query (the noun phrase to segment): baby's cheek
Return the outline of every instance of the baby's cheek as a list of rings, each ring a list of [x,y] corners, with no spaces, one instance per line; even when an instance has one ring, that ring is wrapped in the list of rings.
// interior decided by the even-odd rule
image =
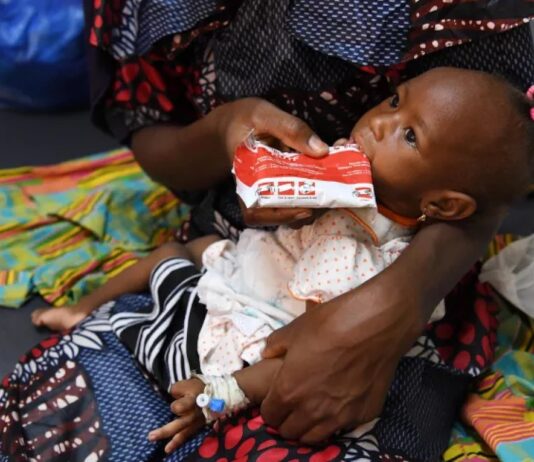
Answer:
[[[400,159],[391,159],[387,162],[383,161],[377,162],[372,171],[373,175],[373,182],[376,194],[378,198],[391,197],[393,194],[397,198],[400,196],[411,196],[417,193],[420,189],[420,184],[422,180],[420,170],[410,162]]]

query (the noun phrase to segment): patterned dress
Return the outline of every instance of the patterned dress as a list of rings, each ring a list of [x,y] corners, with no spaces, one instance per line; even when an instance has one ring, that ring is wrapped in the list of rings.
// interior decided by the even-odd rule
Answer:
[[[527,23],[534,15],[533,2],[494,0],[384,0],[305,1],[301,0],[86,0],[91,65],[94,122],[126,143],[134,131],[156,123],[189,124],[224,102],[247,96],[259,96],[302,118],[328,142],[347,134],[360,115],[391,93],[391,85],[440,64],[498,72],[524,89],[534,80],[533,52]],[[445,449],[455,416],[471,380],[492,362],[497,329],[496,309],[487,286],[477,282],[477,271],[472,270],[446,299],[446,317],[429,325],[399,365],[381,417],[358,428],[349,436],[337,438],[318,448],[304,447],[280,437],[275,430],[266,426],[255,409],[248,410],[214,429],[206,429],[167,458],[160,443],[148,443],[146,433],[172,419],[164,392],[131,355],[112,328],[111,320],[122,314],[147,313],[170,296],[171,285],[159,289],[157,299],[147,296],[126,296],[102,308],[71,332],[46,340],[22,358],[0,389],[0,460],[114,460],[297,461],[435,461]],[[236,202],[231,179],[216,190],[196,194],[178,193],[196,205],[187,233],[191,236],[215,231],[234,238],[243,226]],[[173,329],[161,330],[161,343],[186,334],[190,322],[202,323],[202,311],[186,319],[183,309],[170,307],[166,315]]]
[[[369,0],[345,0],[340,2],[273,0],[179,0],[157,0],[145,2],[130,0],[86,0],[91,44],[93,107],[93,122],[127,144],[133,131],[158,123],[189,124],[224,102],[250,96],[262,97],[284,110],[302,118],[328,143],[346,136],[360,116],[391,94],[393,85],[436,66],[452,66],[498,73],[525,90],[534,79],[534,64],[529,27],[523,24],[534,16],[534,4],[526,0],[516,1],[511,9],[506,1],[478,0],[473,2],[432,0],[390,0],[377,3]],[[180,196],[189,202],[203,205],[192,217],[189,237],[218,231],[214,224],[223,221],[235,229],[243,226],[231,179],[216,190],[194,195],[181,192]]]

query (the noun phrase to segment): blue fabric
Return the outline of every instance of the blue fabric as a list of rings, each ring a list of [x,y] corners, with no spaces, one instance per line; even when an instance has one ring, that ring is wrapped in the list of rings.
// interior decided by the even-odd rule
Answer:
[[[79,357],[79,362],[85,369],[92,380],[93,390],[100,412],[103,430],[112,445],[112,454],[113,460],[136,460],[140,454],[153,454],[155,444],[148,441],[147,434],[156,423],[164,424],[173,419],[167,404],[158,394],[154,393],[153,388],[133,362],[128,352],[118,341],[116,336],[108,331],[100,334],[101,339],[105,342],[107,348],[98,354],[89,349],[81,349]],[[130,425],[129,422],[136,422],[136,425]],[[127,387],[120,386],[127,383]]]
[[[84,37],[84,16],[80,0],[0,0],[0,108],[41,109],[87,106],[89,102],[89,92]]]
[[[53,337],[33,348],[30,354],[24,356],[0,387],[0,432],[5,434],[0,440],[0,462],[11,460],[30,460],[38,453],[45,460],[105,460],[111,462],[140,461],[181,462],[197,450],[209,430],[201,431],[169,456],[163,452],[165,441],[152,443],[147,440],[148,432],[165,424],[173,419],[168,400],[157,388],[112,331],[109,322],[110,307],[105,305],[68,334]],[[116,309],[135,311],[152,304],[149,296],[132,295],[121,297],[116,303]],[[65,452],[56,458],[52,451]],[[18,413],[20,417],[7,419]]]
[[[185,31],[194,27],[197,23],[213,14],[217,8],[217,0],[126,0],[122,13],[122,25],[114,32],[112,49],[115,55],[122,58],[133,55],[142,55],[149,51],[153,44],[165,36]]]
[[[405,50],[410,22],[410,6],[408,0],[385,0],[378,2],[371,0],[345,0],[333,2],[324,0],[297,0],[293,2],[286,0],[272,0],[266,3],[267,8],[276,10],[288,8],[285,27],[298,39],[317,51],[358,64],[389,65],[400,61]],[[114,32],[112,52],[118,57],[123,57],[147,53],[154,43],[166,36],[186,31],[217,11],[217,0],[128,0],[123,10],[122,26]],[[257,28],[262,28],[261,17],[257,24]]]
[[[315,50],[361,65],[390,65],[400,61],[405,50],[410,23],[410,6],[408,0],[355,0],[323,1],[296,0],[289,12],[288,23],[290,30],[305,43]]]

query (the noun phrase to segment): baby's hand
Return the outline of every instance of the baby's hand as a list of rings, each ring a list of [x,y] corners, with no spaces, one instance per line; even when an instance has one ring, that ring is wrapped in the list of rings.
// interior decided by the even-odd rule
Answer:
[[[73,327],[81,321],[87,316],[86,311],[81,307],[76,305],[72,306],[69,306],[53,308],[43,308],[37,309],[32,312],[31,319],[33,324],[38,327],[46,327],[54,331],[62,331],[67,330]]]
[[[149,441],[156,441],[166,439],[170,439],[164,449],[167,454],[170,454],[186,441],[190,437],[200,430],[206,423],[202,410],[196,404],[196,398],[204,389],[204,383],[198,379],[194,378],[193,379],[181,381],[174,384],[171,392],[174,397],[179,397],[171,405],[171,410],[178,418],[167,424],[157,429],[150,432],[148,436]]]

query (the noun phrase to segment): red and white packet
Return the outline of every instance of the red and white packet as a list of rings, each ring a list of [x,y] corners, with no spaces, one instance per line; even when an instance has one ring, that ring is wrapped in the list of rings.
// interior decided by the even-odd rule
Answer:
[[[247,207],[269,207],[344,208],[377,207],[372,181],[370,161],[355,144],[331,147],[327,156],[320,158],[313,158],[300,153],[290,152],[283,152],[268,146],[257,140],[250,135],[237,149],[234,158],[233,172],[236,178],[237,192]]]

